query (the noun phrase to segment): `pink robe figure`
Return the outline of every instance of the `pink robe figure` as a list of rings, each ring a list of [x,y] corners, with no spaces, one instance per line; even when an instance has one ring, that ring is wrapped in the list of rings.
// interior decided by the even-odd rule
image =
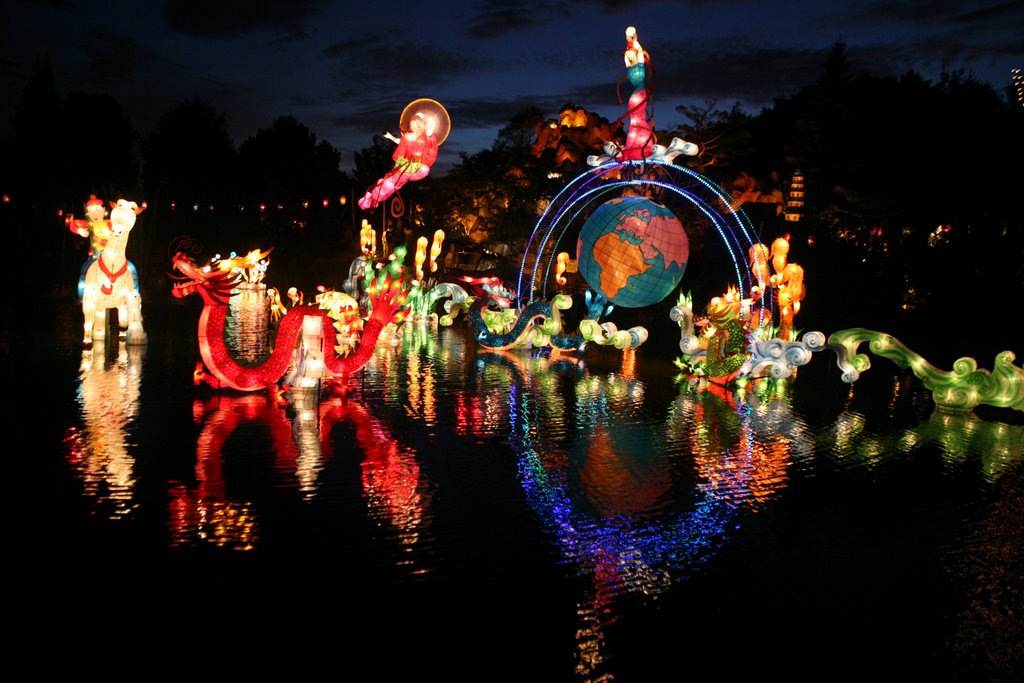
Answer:
[[[621,156],[622,160],[640,160],[649,156],[651,148],[654,144],[654,133],[646,117],[647,101],[647,89],[642,89],[633,93],[628,101],[629,111],[629,125],[625,143]]]
[[[633,90],[628,102],[629,121],[626,141],[619,157],[622,160],[640,160],[648,157],[655,140],[651,125],[647,118],[649,96],[646,86],[647,72],[649,56],[639,43],[634,27],[628,27],[626,33],[627,46],[624,55],[627,75]]]
[[[389,197],[408,182],[422,179],[428,175],[431,167],[436,160],[438,152],[438,144],[435,136],[436,120],[419,112],[411,119],[409,132],[403,134],[393,155],[395,166],[382,178],[373,185],[358,202],[361,209],[370,210]]]

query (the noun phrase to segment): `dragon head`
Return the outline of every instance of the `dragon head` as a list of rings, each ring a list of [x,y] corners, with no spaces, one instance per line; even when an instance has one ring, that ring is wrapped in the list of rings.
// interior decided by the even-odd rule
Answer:
[[[740,323],[742,318],[742,302],[735,288],[731,287],[723,296],[715,296],[707,304],[703,316],[695,321],[698,327],[709,330],[714,330],[733,323]]]
[[[174,281],[171,294],[176,298],[181,298],[198,293],[207,305],[227,305],[235,287],[240,279],[240,275],[229,270],[223,270],[209,266],[199,267],[190,257],[178,251],[172,259],[173,268],[182,275],[169,275]]]
[[[507,309],[513,305],[516,299],[515,292],[505,287],[502,283],[500,278],[496,276],[488,276],[480,277],[464,276],[460,279],[467,283],[477,296],[487,300],[488,298],[500,308]]]

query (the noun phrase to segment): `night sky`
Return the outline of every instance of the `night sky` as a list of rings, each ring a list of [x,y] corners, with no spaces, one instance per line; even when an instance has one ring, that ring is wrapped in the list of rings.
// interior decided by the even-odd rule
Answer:
[[[737,102],[751,114],[815,81],[834,43],[844,41],[853,70],[879,76],[898,76],[912,69],[934,83],[944,71],[961,71],[1000,88],[1010,84],[1012,68],[1024,66],[1024,3],[919,1],[878,2],[702,0],[671,2],[563,0],[415,3],[402,0],[389,2],[185,0],[145,3],[123,1],[13,0],[6,2],[0,29],[0,130],[9,134],[11,115],[38,58],[49,57],[59,96],[75,91],[112,95],[142,134],[176,103],[198,96],[224,115],[236,146],[281,116],[292,116],[342,151],[342,169],[351,169],[354,153],[373,144],[375,134],[396,130],[404,105],[422,96],[440,101],[449,110],[453,130],[440,150],[438,170],[457,162],[460,151],[471,154],[487,147],[516,112],[533,105],[552,118],[567,101],[613,120],[625,111],[617,100],[616,85],[623,73],[624,28],[633,25],[654,66],[656,83],[653,95],[655,127],[669,129],[686,121],[675,107],[715,100],[725,109]]]

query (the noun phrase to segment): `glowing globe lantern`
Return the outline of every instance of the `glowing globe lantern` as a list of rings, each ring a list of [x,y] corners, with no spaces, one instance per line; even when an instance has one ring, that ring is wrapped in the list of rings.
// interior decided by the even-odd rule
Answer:
[[[688,238],[680,222],[667,207],[646,197],[632,196],[613,199],[601,205],[582,226],[577,245],[578,270],[589,286],[614,304],[626,308],[640,308],[657,303],[670,294],[680,282],[689,259]]]

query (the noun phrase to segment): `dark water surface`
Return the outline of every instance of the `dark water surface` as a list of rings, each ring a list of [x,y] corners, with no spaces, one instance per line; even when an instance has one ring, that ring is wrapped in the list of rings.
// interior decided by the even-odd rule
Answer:
[[[880,359],[853,386],[842,383],[832,358],[820,353],[783,394],[696,392],[677,382],[670,345],[646,344],[632,354],[595,347],[580,357],[488,352],[477,345],[460,318],[452,328],[407,327],[396,344],[382,345],[345,397],[215,394],[193,386],[198,302],[144,302],[148,346],[80,349],[80,312],[73,301],[43,300],[12,305],[4,314],[3,368],[8,381],[6,444],[7,603],[9,680],[537,681],[796,680],[1022,680],[1024,665],[1024,475],[1021,422],[1016,415],[952,416],[936,413],[928,393],[913,376]]]

